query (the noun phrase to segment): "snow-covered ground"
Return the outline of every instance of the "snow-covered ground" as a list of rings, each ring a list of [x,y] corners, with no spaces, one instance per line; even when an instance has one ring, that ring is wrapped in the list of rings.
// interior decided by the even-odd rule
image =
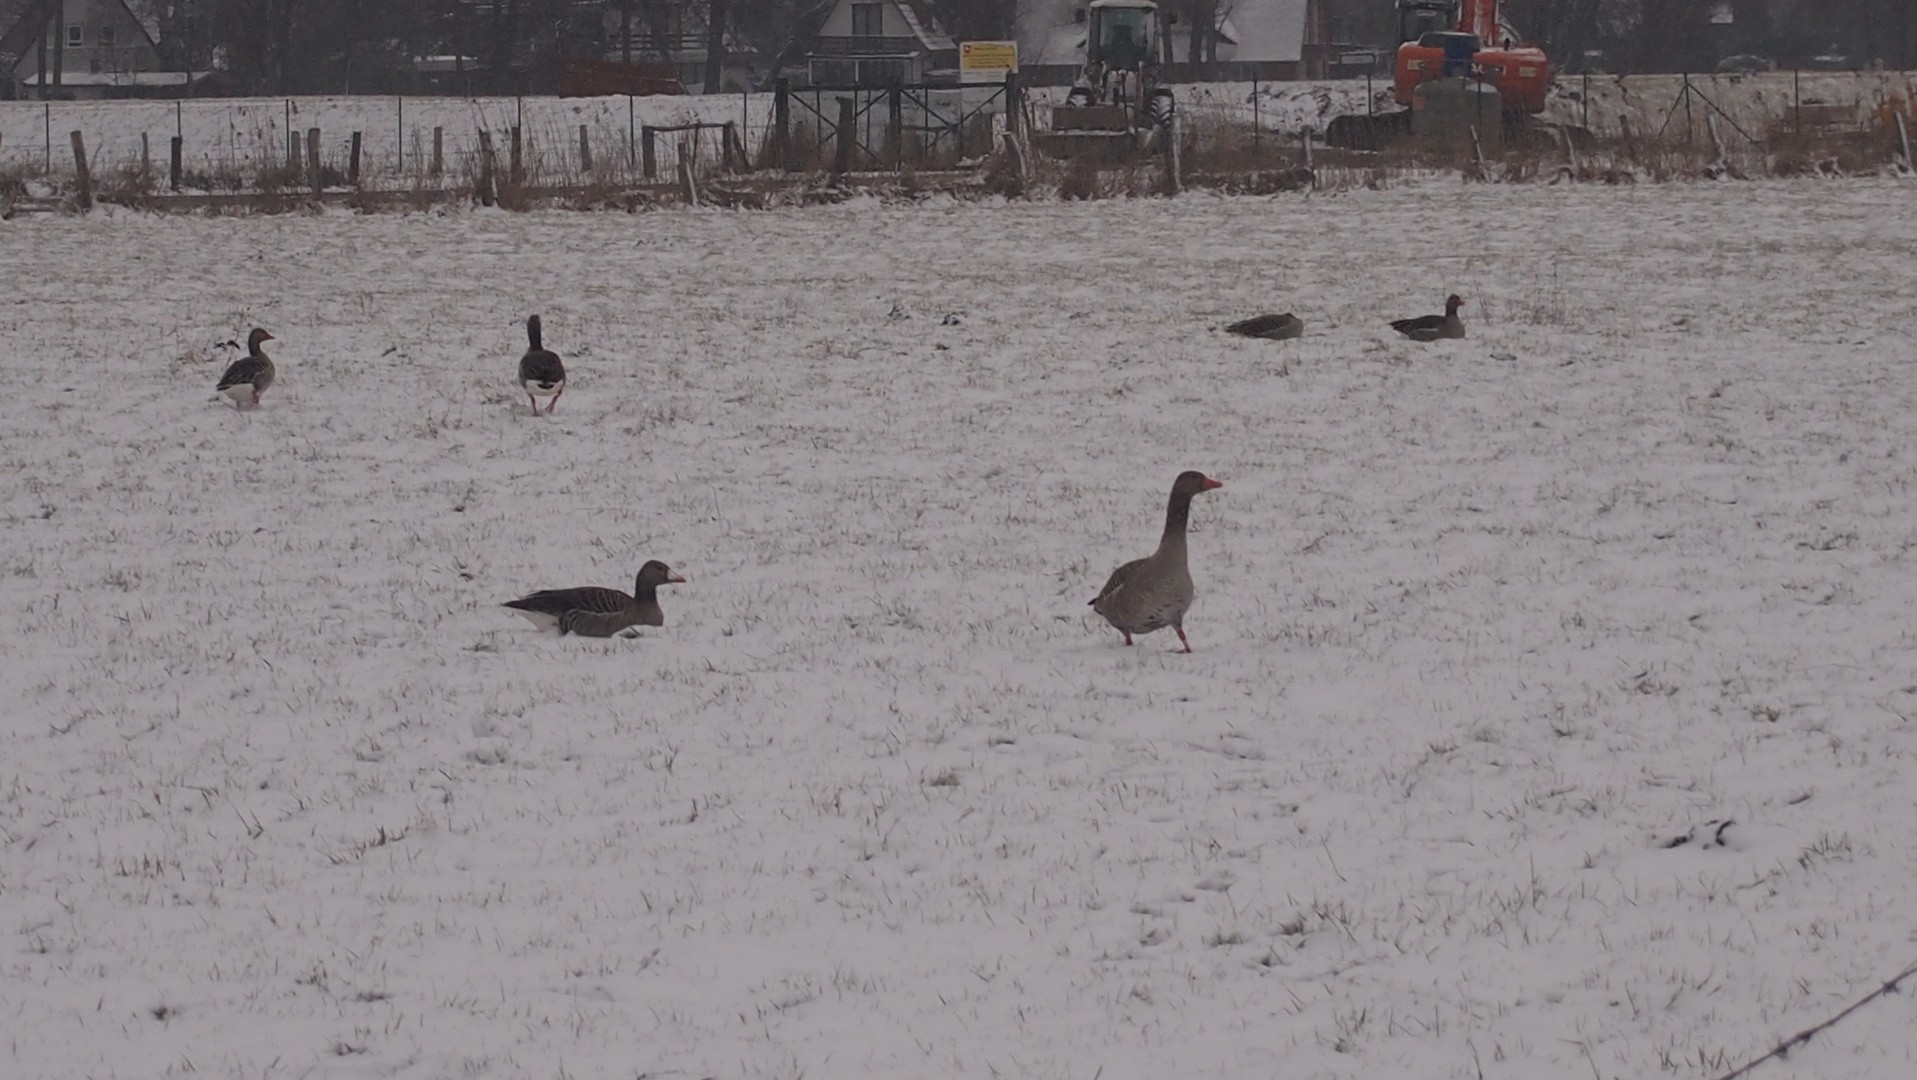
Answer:
[[[774,212],[28,217],[0,225],[17,299],[0,313],[8,392],[0,401],[0,1072],[8,1076],[433,1077],[1712,1078],[1846,1007],[1917,957],[1917,505],[1917,222],[1909,183],[1872,180],[1614,188],[1423,184],[1327,197],[843,206]],[[1159,633],[1128,649],[1085,606],[1112,566],[1151,549],[1173,475],[1189,467],[1224,480],[1194,511],[1193,656]],[[540,586],[627,585],[647,557],[691,579],[662,592],[669,625],[627,641],[544,637],[497,604]],[[1914,1074],[1913,996],[1878,999],[1756,1077],[1891,1080]],[[555,416],[533,418],[510,378],[531,311],[574,373]],[[247,414],[212,394],[231,337],[272,330],[280,382]],[[1382,321],[1435,310],[1452,289],[1468,298],[1469,340],[1418,346]],[[1271,308],[1304,316],[1300,342],[1241,342],[1214,327]]]

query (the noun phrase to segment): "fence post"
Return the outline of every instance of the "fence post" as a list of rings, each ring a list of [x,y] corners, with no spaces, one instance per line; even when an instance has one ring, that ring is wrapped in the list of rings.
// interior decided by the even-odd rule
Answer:
[[[635,109],[633,95],[628,94],[628,168],[636,167],[638,150],[636,142]]]
[[[1687,121],[1686,146],[1689,147],[1694,142],[1694,122],[1691,99],[1689,75],[1686,71],[1683,75],[1682,91]]]
[[[722,140],[722,169],[729,174],[735,171],[735,164],[734,143],[736,128],[735,122],[727,120],[723,123],[721,136]]]
[[[1252,145],[1255,153],[1259,145],[1261,133],[1261,107],[1259,99],[1259,79],[1255,74],[1252,81],[1252,99],[1254,118],[1252,133]]]
[[[657,130],[652,126],[647,124],[641,130],[642,154],[642,177],[647,180],[657,180],[656,144]]]
[[[140,186],[143,192],[150,182],[151,165],[150,158],[150,143],[148,133],[143,131],[141,135],[142,152],[141,157]]]
[[[171,137],[169,177],[169,187],[171,191],[178,192],[181,180],[183,149],[183,138],[178,135]]]
[[[593,164],[587,125],[582,123],[579,127],[579,148],[582,172],[592,172]]]
[[[403,95],[396,97],[397,120],[396,131],[396,156],[395,175],[401,175],[405,172],[404,165],[405,135]]]
[[[496,201],[495,182],[496,160],[490,131],[480,130],[478,134],[480,149],[480,178],[478,195],[483,206],[493,206]]]
[[[887,95],[888,114],[887,114],[885,155],[890,159],[893,171],[901,171],[903,163],[902,140],[902,86],[897,82],[888,88]]]
[[[1006,129],[1016,135],[1022,135],[1023,104],[1022,88],[1016,71],[1006,73],[1005,91]]]
[[[45,137],[45,161],[44,174],[51,175],[51,138],[50,103],[43,103],[43,121]]]
[[[92,203],[92,183],[86,156],[82,133],[79,129],[70,132],[70,137],[75,163],[78,186],[77,204],[82,211],[90,210]]]
[[[856,138],[856,99],[848,97],[839,97],[837,111],[838,117],[835,132],[835,150],[834,175],[841,176],[850,170]]]
[[[286,167],[289,173],[288,182],[295,183],[299,177],[304,174],[302,140],[297,132],[288,131],[289,153],[287,158]]]
[[[443,172],[443,127],[435,126],[433,130],[432,145],[431,172],[432,177],[439,178]]]
[[[510,130],[510,158],[509,183],[515,187],[523,184],[522,128],[516,124]]]
[[[311,190],[316,200],[321,194],[323,189],[321,171],[321,129],[314,127],[307,131],[307,169]]]
[[[359,186],[362,142],[362,133],[358,131],[351,132],[349,161],[348,180],[349,185],[355,187]]]
[[[774,119],[775,125],[775,148],[778,170],[788,173],[791,169],[789,90],[789,79],[780,78],[775,81]]]
[[[689,205],[695,206],[699,205],[699,196],[694,175],[692,161],[684,140],[679,143],[678,164],[678,174],[682,192]]]
[[[1637,155],[1628,114],[1620,113],[1619,117],[1621,132],[1625,147],[1627,157],[1635,167],[1638,163]]]
[[[1904,164],[1907,169],[1913,167],[1908,129],[1902,111],[1893,111],[1893,116],[1895,120],[1899,135],[1903,153]]]

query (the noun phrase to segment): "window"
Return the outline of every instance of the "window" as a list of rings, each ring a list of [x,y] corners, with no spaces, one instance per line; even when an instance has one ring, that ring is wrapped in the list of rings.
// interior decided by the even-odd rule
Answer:
[[[115,28],[111,25],[103,25],[99,28],[97,40],[99,44],[106,47],[112,47],[115,43]]]
[[[852,8],[852,36],[857,37],[881,37],[883,28],[883,5],[879,3],[853,3]]]
[[[81,47],[84,42],[83,26],[75,24],[67,26],[67,47]]]

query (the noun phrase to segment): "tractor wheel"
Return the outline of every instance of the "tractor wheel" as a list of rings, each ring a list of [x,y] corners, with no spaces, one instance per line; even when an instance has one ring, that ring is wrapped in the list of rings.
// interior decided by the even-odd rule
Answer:
[[[1172,91],[1165,87],[1152,90],[1147,103],[1147,113],[1153,125],[1160,128],[1169,126],[1175,111],[1175,99]]]

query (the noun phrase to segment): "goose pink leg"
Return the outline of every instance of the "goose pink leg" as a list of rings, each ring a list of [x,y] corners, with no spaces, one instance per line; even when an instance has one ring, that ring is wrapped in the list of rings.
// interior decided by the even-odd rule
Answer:
[[[1182,627],[1174,627],[1177,633],[1179,638],[1184,645],[1184,652],[1188,654],[1192,653],[1192,649],[1188,639]]]

